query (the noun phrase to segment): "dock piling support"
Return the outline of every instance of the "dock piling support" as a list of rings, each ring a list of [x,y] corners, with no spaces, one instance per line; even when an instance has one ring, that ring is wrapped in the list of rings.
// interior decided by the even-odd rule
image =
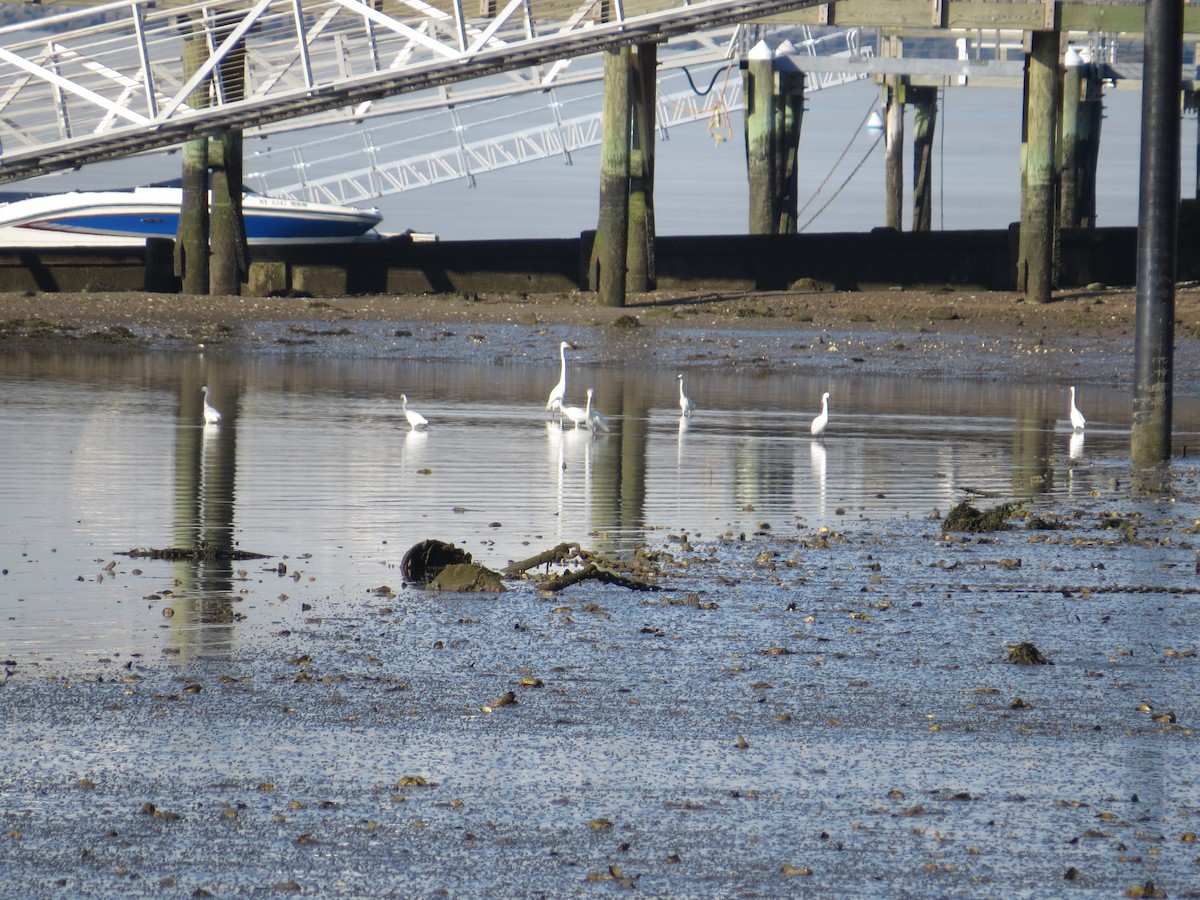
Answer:
[[[211,247],[210,288],[212,293],[220,295],[239,295],[242,284],[248,279],[249,255],[242,205],[243,189],[243,138],[240,129],[223,133],[209,144],[209,164],[212,169],[211,200]],[[245,90],[245,44],[239,44],[230,53],[218,69],[218,76],[226,101],[242,100]]]
[[[913,164],[913,209],[912,232],[926,232],[932,230],[932,198],[933,150],[937,111],[937,89],[932,87],[910,88],[910,98],[914,105]]]
[[[630,182],[627,290],[631,292],[644,292],[654,290],[656,282],[655,264],[654,177],[656,126],[657,45],[652,42],[634,46],[632,56],[632,137]]]
[[[778,192],[776,160],[775,72],[772,51],[766,41],[760,41],[749,51],[743,92],[745,99],[745,129],[749,194],[749,234],[774,234],[778,223]]]
[[[885,140],[885,217],[884,226],[900,232],[903,228],[903,153],[904,131],[904,99],[906,84],[901,76],[888,76],[886,83]]]
[[[206,295],[209,291],[209,235],[210,231],[208,169],[209,164],[208,139],[201,137],[186,142],[183,147],[181,180],[182,198],[175,250],[175,274],[181,278],[181,290],[186,295]],[[207,55],[207,44],[201,20],[194,17],[189,22],[182,42],[183,76],[186,80],[197,72]],[[193,108],[208,106],[209,84],[200,83],[186,101]]]
[[[1056,232],[1055,146],[1059,89],[1059,31],[1035,31],[1030,34],[1030,49],[1026,56],[1025,99],[1025,165],[1021,203],[1021,258],[1018,264],[1018,286],[1030,303],[1046,303],[1052,299]]]
[[[625,47],[604,51],[604,88],[600,183],[599,219],[589,272],[589,285],[598,292],[600,303],[605,306],[620,307],[625,306],[628,252],[631,131],[630,96],[630,47]]]
[[[1183,0],[1145,0],[1144,52],[1135,321],[1135,376],[1131,438],[1131,459],[1136,466],[1165,462],[1170,456],[1173,380],[1173,329],[1178,219],[1180,195],[1180,142],[1179,75],[1182,63]]]

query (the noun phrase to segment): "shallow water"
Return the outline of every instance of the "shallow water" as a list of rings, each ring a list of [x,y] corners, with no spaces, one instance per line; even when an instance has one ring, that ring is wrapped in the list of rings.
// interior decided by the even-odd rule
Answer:
[[[177,607],[214,593],[237,597],[239,584],[281,564],[332,591],[352,596],[385,583],[399,588],[398,565],[406,549],[426,537],[456,542],[494,569],[567,540],[610,554],[684,533],[696,538],[769,529],[843,528],[942,514],[970,492],[986,496],[1071,501],[1124,478],[1129,398],[1120,391],[1086,386],[1080,394],[1090,420],[1086,437],[1071,435],[1065,420],[1065,390],[1061,385],[794,375],[754,375],[698,370],[687,375],[686,388],[700,409],[690,420],[679,417],[674,378],[652,371],[575,367],[570,396],[591,385],[612,431],[595,435],[547,420],[541,406],[555,371],[541,367],[235,356],[29,353],[0,358],[0,452],[3,456],[0,601],[6,654],[100,655],[124,649],[155,653],[162,619],[137,598],[169,589]],[[206,545],[268,555],[233,567],[130,559],[121,552]],[[824,388],[833,393],[831,423],[823,439],[811,440],[807,428]],[[1176,413],[1176,439],[1190,444],[1200,421],[1197,404],[1182,398]],[[216,428],[199,426],[202,383],[210,384],[225,418]],[[401,392],[432,421],[427,431],[411,431],[397,401]]]

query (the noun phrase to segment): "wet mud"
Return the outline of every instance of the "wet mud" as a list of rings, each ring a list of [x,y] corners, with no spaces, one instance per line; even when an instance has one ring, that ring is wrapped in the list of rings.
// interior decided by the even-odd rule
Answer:
[[[270,560],[247,576],[237,649],[179,659],[113,656],[73,672],[36,660],[10,660],[0,698],[6,761],[1,775],[5,886],[41,896],[563,896],[629,890],[648,896],[1120,896],[1149,882],[1172,897],[1198,896],[1200,802],[1195,727],[1200,716],[1196,560],[1197,473],[1186,470],[1169,498],[1088,499],[1069,509],[1018,511],[1009,530],[986,534],[948,534],[934,518],[846,531],[795,531],[771,522],[751,534],[669,534],[643,557],[662,593],[644,594],[589,580],[555,593],[513,575],[503,596],[444,595],[398,585],[351,597],[300,578],[282,595]],[[1029,642],[1054,665],[1010,665],[1011,654]],[[1038,528],[1051,515],[1062,528]]]
[[[1033,500],[1007,510],[1005,530],[950,532],[941,518],[849,522],[843,531],[764,521],[754,531],[698,533],[663,528],[638,556],[638,578],[660,589],[644,592],[590,577],[551,591],[543,579],[505,573],[505,593],[462,595],[406,587],[395,569],[368,592],[303,577],[304,549],[241,565],[234,599],[224,598],[187,653],[165,636],[159,653],[114,652],[70,664],[33,655],[6,659],[0,693],[0,894],[50,897],[272,896],[551,897],[626,894],[656,897],[931,897],[1200,895],[1200,779],[1195,728],[1200,720],[1200,474],[1184,459],[1172,464],[1165,492],[1144,494],[1114,465],[1110,490],[1060,505]],[[651,328],[613,328],[597,357],[770,365],[801,357],[815,365],[853,365],[846,353],[904,372],[914,342],[943,341],[923,373],[959,352],[952,370],[1022,371],[1013,349],[1024,345],[1047,371],[1094,363],[1131,353],[1117,337],[1061,335],[1038,350],[1021,335],[957,336],[861,330],[799,338],[787,331],[680,331],[680,341],[653,342]],[[470,328],[412,319],[323,337],[325,353],[385,352],[522,354],[568,324],[485,322]],[[151,616],[168,616],[174,573],[166,560],[123,558],[111,572]],[[287,323],[259,321],[231,326],[237,352],[279,348]],[[529,575],[568,575],[580,562],[550,562]],[[1013,665],[1025,644],[1050,664]],[[510,560],[478,558],[501,573]],[[998,348],[981,363],[979,340]]]

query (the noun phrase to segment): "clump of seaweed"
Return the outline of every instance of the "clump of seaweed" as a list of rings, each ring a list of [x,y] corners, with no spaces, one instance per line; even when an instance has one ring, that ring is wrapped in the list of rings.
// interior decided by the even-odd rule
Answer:
[[[1027,642],[1022,642],[1010,648],[1007,662],[1016,665],[1053,665],[1052,661],[1043,655],[1034,644]]]
[[[980,510],[973,506],[969,498],[961,502],[950,511],[943,522],[943,530],[947,532],[953,531],[958,532],[984,533],[1007,530],[1012,527],[1008,521],[1019,509],[1020,503],[1002,503],[988,510]]]

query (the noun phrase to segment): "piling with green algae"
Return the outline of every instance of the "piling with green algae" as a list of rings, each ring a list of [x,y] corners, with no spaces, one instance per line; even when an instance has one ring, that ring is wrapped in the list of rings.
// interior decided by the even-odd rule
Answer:
[[[745,132],[749,194],[749,233],[754,234],[795,234],[798,227],[798,151],[803,112],[804,76],[802,72],[779,66],[770,47],[761,40],[748,54],[743,93],[748,98],[745,119]]]
[[[1026,57],[1025,90],[1025,150],[1021,210],[1020,253],[1017,277],[1018,289],[1024,291],[1026,301],[1036,303],[1050,302],[1054,282],[1054,249],[1056,237],[1056,175],[1055,156],[1059,82],[1058,68],[1060,37],[1058,31],[1034,31],[1030,37],[1030,50]]]
[[[765,41],[759,41],[748,54],[744,88],[745,106],[745,131],[749,193],[749,234],[775,234],[778,221],[775,150],[774,134],[776,129],[775,102],[776,97],[773,53]]]
[[[636,45],[631,55],[632,131],[630,165],[628,246],[626,287],[629,292],[647,292],[656,287],[654,196],[656,79],[657,75],[657,46],[654,42]]]
[[[599,293],[600,304],[619,308],[625,304],[629,223],[630,137],[630,47],[626,47],[604,51],[604,91],[601,159],[599,220],[589,268],[589,286]]]
[[[1173,409],[1173,338],[1180,188],[1180,155],[1179,74],[1182,63],[1183,2],[1179,0],[1147,0],[1145,7],[1145,60],[1143,86],[1136,295],[1135,374],[1131,436],[1131,459],[1135,465],[1156,464],[1170,459]]]
[[[209,293],[209,232],[210,228],[208,188],[209,144],[207,137],[199,137],[185,143],[183,147],[181,180],[182,198],[175,250],[175,274],[181,278],[181,289],[184,294],[203,295]],[[194,17],[188,24],[182,43],[183,77],[188,80],[199,70],[207,56],[207,41],[201,21]],[[208,81],[202,81],[186,100],[191,108],[208,106]]]
[[[888,76],[886,86],[885,133],[885,217],[884,226],[899,231],[903,228],[903,158],[905,81],[899,76]]]
[[[798,174],[799,143],[803,114],[805,74],[797,71],[781,70],[776,72],[776,89],[777,93],[775,105],[776,133],[774,154],[776,170],[774,178],[777,192],[776,203],[776,234],[795,234],[798,229],[798,217],[799,201]]]
[[[913,214],[912,231],[917,232],[932,231],[932,194],[933,150],[937,110],[937,89],[930,87],[920,88],[910,88],[910,99],[914,105],[913,168]]]
[[[248,279],[249,257],[242,204],[243,190],[243,138],[240,130],[227,131],[210,143],[209,165],[212,169],[211,255],[210,288],[213,294],[236,295],[241,293],[241,286]],[[245,46],[240,41],[224,59],[218,68],[219,86],[225,103],[243,99],[245,90]],[[218,34],[218,43],[225,38]]]

